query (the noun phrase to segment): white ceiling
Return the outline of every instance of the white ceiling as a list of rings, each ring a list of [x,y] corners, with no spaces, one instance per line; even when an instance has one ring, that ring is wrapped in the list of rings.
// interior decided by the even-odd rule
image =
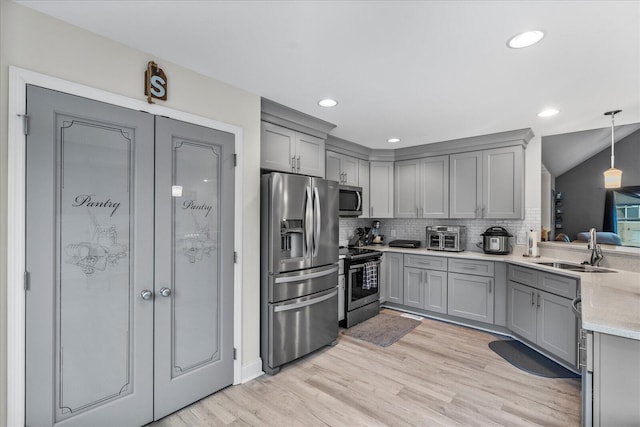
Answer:
[[[537,137],[606,127],[611,122],[603,113],[614,108],[624,110],[616,118],[616,124],[640,123],[640,1],[150,1],[17,1],[22,4],[156,56],[161,66],[163,58],[337,125],[332,135],[373,148],[395,148],[531,127]],[[506,47],[507,38],[528,29],[542,29],[547,36],[535,46],[517,51]],[[543,119],[535,115],[550,105],[562,111],[557,116]],[[326,96],[337,99],[340,105],[328,110],[315,103]],[[395,135],[403,140],[393,146],[385,140]]]

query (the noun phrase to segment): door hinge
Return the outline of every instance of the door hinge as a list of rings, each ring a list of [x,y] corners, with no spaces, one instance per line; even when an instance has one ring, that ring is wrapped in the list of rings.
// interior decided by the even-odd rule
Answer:
[[[234,265],[235,264],[238,262],[238,254],[235,250],[233,256]]]
[[[236,360],[237,356],[237,351],[235,347],[233,350],[233,360]]]
[[[25,136],[27,136],[29,133],[29,116],[26,114],[18,114],[18,116],[22,118],[23,122],[23,131]]]
[[[237,155],[235,152],[233,155],[233,166],[236,167],[237,167]]]
[[[30,272],[26,271],[24,273],[24,290],[27,291],[29,290],[29,273]]]

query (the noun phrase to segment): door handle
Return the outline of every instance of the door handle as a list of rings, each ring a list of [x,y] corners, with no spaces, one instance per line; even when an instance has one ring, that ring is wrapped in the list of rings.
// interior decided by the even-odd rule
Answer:
[[[532,306],[536,305],[535,304],[535,292],[532,291],[531,297],[532,295],[531,302]]]
[[[172,294],[171,289],[170,289],[166,287],[162,287],[159,292],[164,297],[168,297]]]
[[[489,280],[489,293],[492,293],[492,280]]]
[[[141,299],[145,300],[149,300],[152,298],[153,294],[150,290],[144,289],[146,290],[141,291],[140,295]]]
[[[292,156],[291,159],[291,164],[292,172],[295,172],[296,168],[295,156]]]
[[[539,292],[537,295],[537,306],[539,309],[540,305],[540,298],[541,296]]]
[[[297,171],[300,172],[300,166],[301,162],[300,160],[300,156],[298,156],[297,159]]]
[[[320,234],[322,221],[321,210],[320,199],[317,187],[314,187],[313,193],[314,199],[314,221],[313,248],[313,256],[318,256]]]

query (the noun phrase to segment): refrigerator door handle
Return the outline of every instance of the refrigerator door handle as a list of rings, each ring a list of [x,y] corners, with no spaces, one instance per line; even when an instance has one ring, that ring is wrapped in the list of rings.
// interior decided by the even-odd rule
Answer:
[[[308,259],[311,255],[312,249],[313,213],[312,198],[310,185],[305,188],[304,216],[304,257]]]
[[[337,288],[330,293],[319,297],[314,298],[301,302],[277,306],[274,308],[274,312],[280,312],[293,310],[304,307],[316,304],[332,298],[336,296],[338,292]]]
[[[338,266],[334,265],[333,267],[321,271],[317,271],[312,273],[300,274],[292,276],[288,276],[275,278],[275,283],[278,284],[283,283],[298,282],[311,279],[327,276],[338,271]]]
[[[318,254],[320,234],[321,230],[321,220],[322,222],[321,211],[320,198],[317,187],[314,187],[313,193],[314,201],[314,222],[313,245],[313,255],[315,258]]]

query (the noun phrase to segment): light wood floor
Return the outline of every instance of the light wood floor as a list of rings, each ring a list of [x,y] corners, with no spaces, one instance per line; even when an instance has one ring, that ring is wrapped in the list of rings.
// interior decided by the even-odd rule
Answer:
[[[286,366],[275,376],[264,375],[245,384],[227,388],[149,426],[156,427],[190,427],[228,425],[243,426],[547,426],[580,426],[580,381],[575,379],[551,379],[535,376],[519,370],[502,359],[487,347],[496,338],[490,334],[425,318],[418,327],[391,346],[384,348],[343,335],[339,336],[337,346],[323,349],[307,357]]]

